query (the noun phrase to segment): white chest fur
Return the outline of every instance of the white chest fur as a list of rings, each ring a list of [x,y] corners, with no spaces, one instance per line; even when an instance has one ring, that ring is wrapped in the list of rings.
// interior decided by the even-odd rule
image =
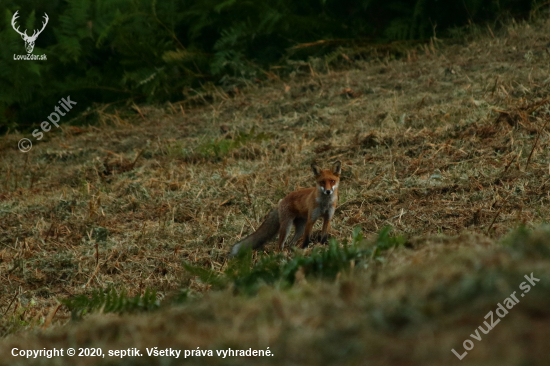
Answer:
[[[321,215],[327,215],[330,220],[334,214],[334,202],[338,199],[336,194],[325,195],[327,194],[321,194],[316,198],[317,206],[312,213],[312,218],[315,222]]]

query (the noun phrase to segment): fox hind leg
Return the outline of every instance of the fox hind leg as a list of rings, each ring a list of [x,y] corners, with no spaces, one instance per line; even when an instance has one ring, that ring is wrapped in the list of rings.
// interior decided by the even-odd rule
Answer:
[[[297,219],[294,219],[295,233],[289,244],[289,246],[295,245],[297,242],[303,235],[305,231],[306,222],[307,220],[299,218],[295,218]]]
[[[279,234],[279,239],[278,246],[280,250],[283,250],[285,242],[290,233],[291,228],[292,224],[293,221],[290,219],[286,219],[288,220],[283,221],[280,223]]]

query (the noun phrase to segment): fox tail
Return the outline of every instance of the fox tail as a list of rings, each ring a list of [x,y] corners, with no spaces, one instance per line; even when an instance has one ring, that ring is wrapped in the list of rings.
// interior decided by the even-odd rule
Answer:
[[[229,257],[233,257],[237,255],[242,248],[248,248],[257,249],[263,246],[267,242],[273,238],[277,234],[280,225],[279,221],[279,217],[278,208],[273,208],[268,214],[265,220],[257,230],[253,233],[234,245],[231,250]]]

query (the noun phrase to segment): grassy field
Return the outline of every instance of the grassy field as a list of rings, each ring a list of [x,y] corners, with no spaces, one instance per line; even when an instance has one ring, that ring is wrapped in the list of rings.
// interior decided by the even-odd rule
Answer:
[[[539,21],[528,24],[513,23],[499,31],[478,28],[461,42],[439,41],[409,50],[403,57],[356,57],[343,53],[338,68],[320,62],[298,65],[290,77],[280,78],[271,72],[269,82],[245,81],[230,89],[212,87],[187,102],[153,106],[90,106],[87,116],[98,121],[93,125],[76,127],[60,121],[60,130],[48,132],[27,154],[17,150],[17,141],[30,134],[8,134],[0,140],[0,352],[3,365],[179,364],[362,365],[546,365],[550,332],[550,228],[544,224],[549,216],[550,159],[548,155],[550,108],[550,22]],[[317,243],[304,250],[289,248],[278,254],[273,242],[265,248],[278,269],[293,266],[292,279],[257,282],[250,293],[239,290],[246,268],[233,275],[226,255],[234,243],[257,228],[270,207],[292,190],[315,184],[309,166],[314,161],[328,168],[337,158],[343,165],[339,207],[332,225],[332,235],[338,243],[351,242],[354,228],[359,227],[364,238],[354,242],[358,257],[345,257],[333,275],[315,276],[318,267],[302,265],[309,258],[320,258],[328,246]],[[99,347],[104,351],[137,347],[145,355],[148,348],[183,350],[180,357],[68,357],[28,359],[10,356],[13,348],[24,349]],[[110,312],[101,302],[95,311],[72,311],[60,302],[106,288],[131,298],[156,290],[156,300],[136,302],[134,312]],[[216,350],[268,350],[272,357],[216,357]],[[182,361],[185,350],[211,350],[215,356],[191,356]],[[501,322],[485,335],[478,327],[487,328],[489,311]],[[500,304],[513,305],[513,292],[519,301],[500,319],[496,314]],[[539,280],[528,293],[519,287],[531,275]],[[392,239],[378,237],[385,226],[393,226]],[[451,349],[463,355],[465,347],[473,347],[460,362]],[[335,257],[325,257],[319,263],[328,266]],[[262,255],[254,253],[255,264]]]

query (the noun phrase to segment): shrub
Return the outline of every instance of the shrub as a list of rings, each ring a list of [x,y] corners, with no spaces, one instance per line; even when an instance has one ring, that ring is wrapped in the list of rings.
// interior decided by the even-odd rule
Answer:
[[[342,45],[368,44],[409,39],[426,39],[433,36],[435,27],[440,32],[448,28],[491,19],[501,14],[512,13],[525,17],[536,4],[545,4],[540,0],[470,0],[450,2],[431,0],[367,0],[357,1],[315,0],[296,1],[284,0],[262,1],[216,0],[157,1],[143,0],[68,0],[63,2],[40,1],[24,4],[8,1],[3,3],[4,14],[0,19],[0,107],[0,133],[9,128],[29,128],[44,120],[60,98],[70,95],[83,109],[93,103],[110,103],[124,101],[155,101],[180,100],[190,96],[192,89],[210,82],[234,83],[236,78],[258,78],[270,74],[265,70],[272,64],[282,64],[290,58],[305,60],[309,57],[327,55]],[[21,37],[11,27],[11,19],[17,9],[20,15],[18,22],[22,29],[35,29],[41,25],[43,13],[51,19],[35,45],[35,54],[47,54],[47,61],[13,61],[13,55],[25,53]],[[316,46],[293,48],[310,42]]]

